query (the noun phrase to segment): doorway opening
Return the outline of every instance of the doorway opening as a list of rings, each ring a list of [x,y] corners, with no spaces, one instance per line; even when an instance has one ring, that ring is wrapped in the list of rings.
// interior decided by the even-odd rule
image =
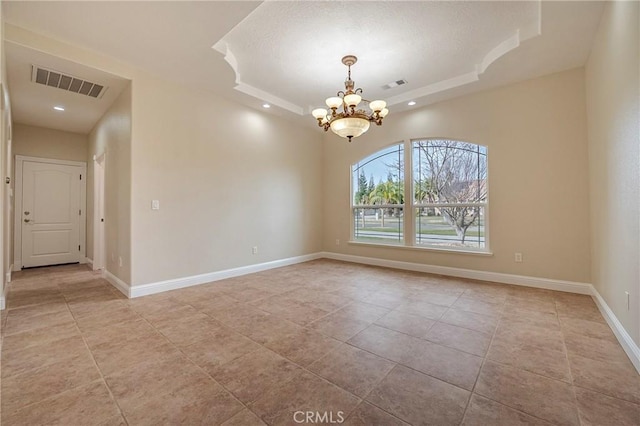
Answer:
[[[94,200],[93,229],[93,270],[105,270],[106,266],[106,252],[105,229],[105,180],[106,152],[98,157],[94,156]]]

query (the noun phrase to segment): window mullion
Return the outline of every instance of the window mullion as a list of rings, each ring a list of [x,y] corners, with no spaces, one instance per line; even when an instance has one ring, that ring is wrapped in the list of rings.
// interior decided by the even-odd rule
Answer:
[[[414,200],[413,193],[413,174],[412,151],[413,149],[411,140],[404,140],[404,202],[405,207],[403,210],[404,219],[403,224],[404,240],[404,244],[408,246],[415,246],[415,210],[413,207]]]

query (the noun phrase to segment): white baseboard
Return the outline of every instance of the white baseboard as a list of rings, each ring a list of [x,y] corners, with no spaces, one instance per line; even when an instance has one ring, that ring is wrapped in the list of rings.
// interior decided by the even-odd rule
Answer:
[[[104,278],[121,292],[129,298],[134,297],[131,294],[131,287],[126,283],[116,276],[112,274],[112,273],[105,269],[103,273]]]
[[[5,303],[5,299],[4,295],[1,295],[0,298],[0,310],[4,310],[6,307]]]
[[[203,274],[134,286],[130,287],[130,297],[133,298],[192,286],[258,272],[318,259],[323,256],[319,253],[299,256],[235,268]]]
[[[8,271],[5,276],[5,284],[7,284],[11,282],[12,278],[13,264],[11,264]]]
[[[22,265],[21,259],[14,259],[14,263],[12,266],[12,271],[14,272],[21,271],[21,266],[19,265]]]
[[[526,276],[493,272],[415,263],[335,253],[329,252],[322,252],[321,255],[325,258],[350,262],[420,272],[493,282],[554,290],[574,293],[591,295],[591,284],[576,282]]]
[[[604,299],[599,293],[596,288],[592,286],[592,296],[602,315],[614,333],[618,341],[628,356],[635,368],[640,374],[640,348],[631,337],[617,318]]]
[[[86,257],[84,263],[88,264],[91,268],[93,271],[93,260],[87,257],[87,259]]]

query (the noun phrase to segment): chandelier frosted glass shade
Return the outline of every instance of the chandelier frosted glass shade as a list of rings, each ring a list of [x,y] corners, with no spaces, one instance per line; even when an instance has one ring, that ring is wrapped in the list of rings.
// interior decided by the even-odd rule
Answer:
[[[311,114],[317,121],[318,125],[326,131],[330,128],[336,135],[346,138],[351,142],[352,138],[357,137],[367,132],[372,122],[379,126],[390,111],[386,107],[386,102],[382,100],[369,101],[361,97],[362,88],[354,89],[355,83],[351,78],[351,66],[357,62],[357,58],[351,54],[342,58],[342,63],[348,67],[348,76],[345,82],[345,91],[339,91],[336,96],[327,98],[325,102],[330,111],[323,108],[314,109]]]
[[[337,135],[341,137],[351,139],[351,138],[360,136],[368,130],[370,126],[370,122],[368,119],[360,117],[347,117],[333,120],[330,124],[331,130]]]

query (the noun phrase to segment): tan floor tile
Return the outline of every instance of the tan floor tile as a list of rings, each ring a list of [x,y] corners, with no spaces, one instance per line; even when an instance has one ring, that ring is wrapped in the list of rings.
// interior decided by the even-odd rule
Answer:
[[[458,294],[445,293],[436,291],[421,291],[414,294],[411,298],[413,300],[418,300],[437,305],[448,307],[452,306],[459,298]]]
[[[461,426],[549,426],[552,424],[542,420],[528,415],[510,408],[506,406],[474,394],[471,399]]]
[[[36,329],[8,336],[4,336],[2,350],[5,357],[16,351],[25,350],[36,346],[47,345],[51,344],[57,341],[76,336],[79,338],[80,334],[74,322],[70,322]]]
[[[441,318],[444,313],[447,312],[448,308],[443,306],[437,305],[423,301],[411,300],[412,301],[405,302],[399,305],[395,310],[402,312],[416,315],[421,316],[425,318],[433,320],[437,320]]]
[[[399,418],[411,424],[458,425],[462,419],[470,393],[457,387],[401,366],[397,366],[387,376],[369,395],[366,400]]]
[[[270,291],[266,289],[261,289],[248,287],[238,291],[226,292],[225,295],[237,301],[247,303],[267,298],[273,296],[279,292],[275,291]]]
[[[556,301],[556,306],[559,317],[564,318],[573,318],[605,323],[605,321],[596,305],[591,297],[587,296],[586,297],[572,300],[560,300]]]
[[[243,402],[248,403],[255,400],[264,394],[271,393],[274,387],[292,378],[302,370],[293,363],[266,349],[259,349],[225,364],[211,372],[212,377]]]
[[[408,360],[403,363],[405,365],[439,379],[468,390],[472,390],[478,376],[482,362],[482,358],[463,352],[436,344],[430,343],[425,341],[421,343],[419,352]]]
[[[503,340],[499,338],[494,338],[486,357],[496,362],[514,367],[555,379],[571,383],[572,380],[567,356],[565,352],[542,347],[529,345],[522,343],[515,343]]]
[[[363,300],[363,302],[374,305],[390,309],[394,309],[406,302],[405,296],[379,291],[372,294]]]
[[[362,398],[366,396],[380,380],[382,380],[395,365],[394,363],[367,352],[348,345],[342,345],[309,366],[308,369],[344,389]]]
[[[419,355],[422,348],[421,340],[405,334],[374,325],[372,325],[348,341],[349,344],[395,362],[407,363]]]
[[[474,391],[481,395],[504,404],[510,407],[553,423],[567,425],[579,425],[579,422],[574,393],[572,386],[566,383],[544,377],[518,369],[497,364],[487,360],[483,366]]]
[[[209,378],[203,371],[183,357],[175,356],[175,357],[154,361],[149,361],[140,363],[130,368],[121,369],[105,377],[107,383],[120,407],[124,410],[125,414],[141,404],[148,403],[159,396],[179,390],[195,382]]]
[[[195,382],[191,382],[177,390],[155,397],[132,409],[125,410],[125,416],[130,426],[141,425],[155,426],[160,425],[192,425],[196,424],[207,425],[219,424],[230,418],[244,407],[219,385],[209,378],[204,378]]]
[[[536,346],[545,349],[549,349],[557,351],[564,352],[565,348],[563,333],[559,330],[555,330],[544,327],[535,326],[528,324],[508,322],[503,320],[498,327],[495,334],[495,338],[503,340],[515,345],[524,344],[531,346]]]
[[[390,312],[391,310],[387,308],[367,303],[357,302],[352,302],[334,313],[350,319],[366,322],[370,324]]]
[[[444,314],[440,320],[442,322],[490,334],[494,332],[500,318],[496,315],[484,315],[452,308]]]
[[[228,420],[223,423],[222,426],[266,426],[266,424],[259,419],[254,413],[249,410],[245,408],[237,414]]]
[[[228,329],[221,329],[214,335],[188,346],[181,348],[182,352],[196,364],[209,372],[214,371],[217,367],[256,350],[260,348],[261,346],[240,334]]]
[[[195,313],[176,319],[160,321],[154,324],[155,328],[161,333],[170,341],[178,346],[186,346],[197,342],[198,341],[207,339],[224,329],[224,326],[207,315],[200,313]]]
[[[356,335],[358,333],[368,327],[369,322],[366,322],[353,319],[346,315],[340,312],[336,312],[328,315],[315,321],[307,326],[327,336],[329,336],[341,341],[345,341]]]
[[[407,334],[419,338],[424,338],[427,334],[429,330],[436,322],[421,316],[394,310],[376,321],[375,324],[386,328]]]
[[[10,292],[7,297],[6,306],[7,309],[11,309],[37,305],[65,303],[65,300],[61,293],[56,289],[45,290],[38,289],[30,291]]]
[[[461,297],[451,306],[457,309],[480,314],[491,315],[495,314],[498,315],[502,312],[505,303],[497,302],[492,302],[484,300],[474,299],[463,297]]]
[[[550,297],[538,300],[527,295],[523,297],[516,297],[512,296],[508,297],[503,308],[507,312],[511,312],[516,313],[522,311],[532,311],[542,313],[547,313],[556,314],[556,304],[553,298]]]
[[[318,308],[309,303],[305,303],[300,301],[289,299],[283,299],[278,295],[261,301],[254,304],[257,308],[270,313],[278,317],[283,318],[300,325],[306,325],[329,314],[329,311]]]
[[[69,425],[80,425],[99,424],[119,414],[119,410],[111,398],[107,389],[102,380],[87,385],[79,387],[26,407],[13,413],[2,413],[2,424],[9,425],[22,425],[29,426],[50,424]]]
[[[563,332],[577,334],[593,338],[609,340],[617,343],[617,340],[610,327],[605,323],[591,321],[567,317],[563,317],[560,322]]]
[[[60,290],[67,302],[77,301],[83,299],[91,299],[108,300],[114,297],[114,293],[111,286],[104,285],[95,286],[84,288],[78,288],[70,289],[68,288]]]
[[[304,329],[298,333],[281,338],[265,344],[266,347],[286,358],[302,366],[307,366],[338,347],[341,343],[334,339],[309,329]]]
[[[608,339],[593,338],[580,334],[565,331],[564,336],[565,344],[568,352],[574,354],[584,357],[594,359],[605,362],[615,361],[620,362],[626,362],[628,358],[622,347],[618,343]]]
[[[596,426],[609,424],[619,426],[637,426],[640,422],[640,405],[618,399],[577,387],[575,388],[579,412],[583,426]]]
[[[127,322],[142,319],[138,313],[126,306],[116,307],[106,310],[95,311],[95,314],[76,317],[78,325],[81,331],[85,332],[91,329],[100,328],[114,324]]]
[[[278,387],[255,402],[250,407],[262,420],[271,425],[285,425],[295,424],[294,413],[300,411],[305,412],[310,411],[322,414],[327,413],[335,422],[340,412],[346,418],[356,406],[361,401],[349,393],[307,372],[302,372],[286,383],[281,383]]]
[[[117,415],[97,424],[99,426],[128,426],[124,418],[120,415]]]
[[[635,403],[640,405],[640,377],[634,367],[629,361],[623,362],[605,362],[579,356],[569,353],[569,359],[571,371],[574,381],[574,385],[603,393],[607,395]]]
[[[407,426],[408,424],[386,412],[366,402],[362,402],[342,424],[345,426],[369,426],[373,425],[388,426]]]
[[[73,323],[74,319],[66,305],[58,303],[40,305],[10,310],[7,315],[7,319],[6,326],[4,331],[6,336],[17,333],[56,325]]]
[[[50,365],[65,360],[70,360],[74,358],[88,356],[89,352],[84,342],[80,336],[76,336],[54,341],[47,345],[42,345],[30,347],[12,352],[10,357],[3,357],[2,362],[2,376],[4,378],[23,373],[30,370]]]
[[[134,320],[111,324],[86,330],[82,333],[88,345],[91,349],[110,343],[114,344],[122,343],[133,340],[143,339],[153,335],[160,337],[159,332],[145,320],[140,317]]]
[[[432,343],[397,332],[373,325],[368,328],[350,340],[349,343],[355,346],[401,364],[467,389],[472,389],[479,371],[482,362],[482,358],[453,349]]]
[[[70,360],[65,360],[42,367],[27,371],[21,374],[5,378],[2,382],[2,412],[12,412],[22,407],[42,400],[74,388],[100,379],[100,374],[88,352],[85,356],[74,357]]]
[[[138,364],[148,361],[153,361],[175,357],[179,352],[175,347],[166,340],[162,335],[157,334],[143,337],[135,340],[113,341],[97,346],[91,349],[93,355],[100,369],[105,375],[109,375],[124,369],[134,367]]]
[[[515,326],[520,325],[533,326],[550,329],[551,330],[560,330],[560,325],[558,316],[554,313],[530,311],[526,310],[520,310],[522,311],[503,312],[501,319],[503,323],[511,324]]]
[[[251,317],[242,319],[235,322],[227,322],[225,325],[232,329],[261,344],[265,345],[278,340],[300,333],[304,328],[285,319],[280,318],[274,315],[266,314],[265,316]]]
[[[425,338],[430,341],[438,344],[456,349],[475,355],[483,357],[488,349],[491,339],[491,335],[468,329],[440,322],[431,327]]]

